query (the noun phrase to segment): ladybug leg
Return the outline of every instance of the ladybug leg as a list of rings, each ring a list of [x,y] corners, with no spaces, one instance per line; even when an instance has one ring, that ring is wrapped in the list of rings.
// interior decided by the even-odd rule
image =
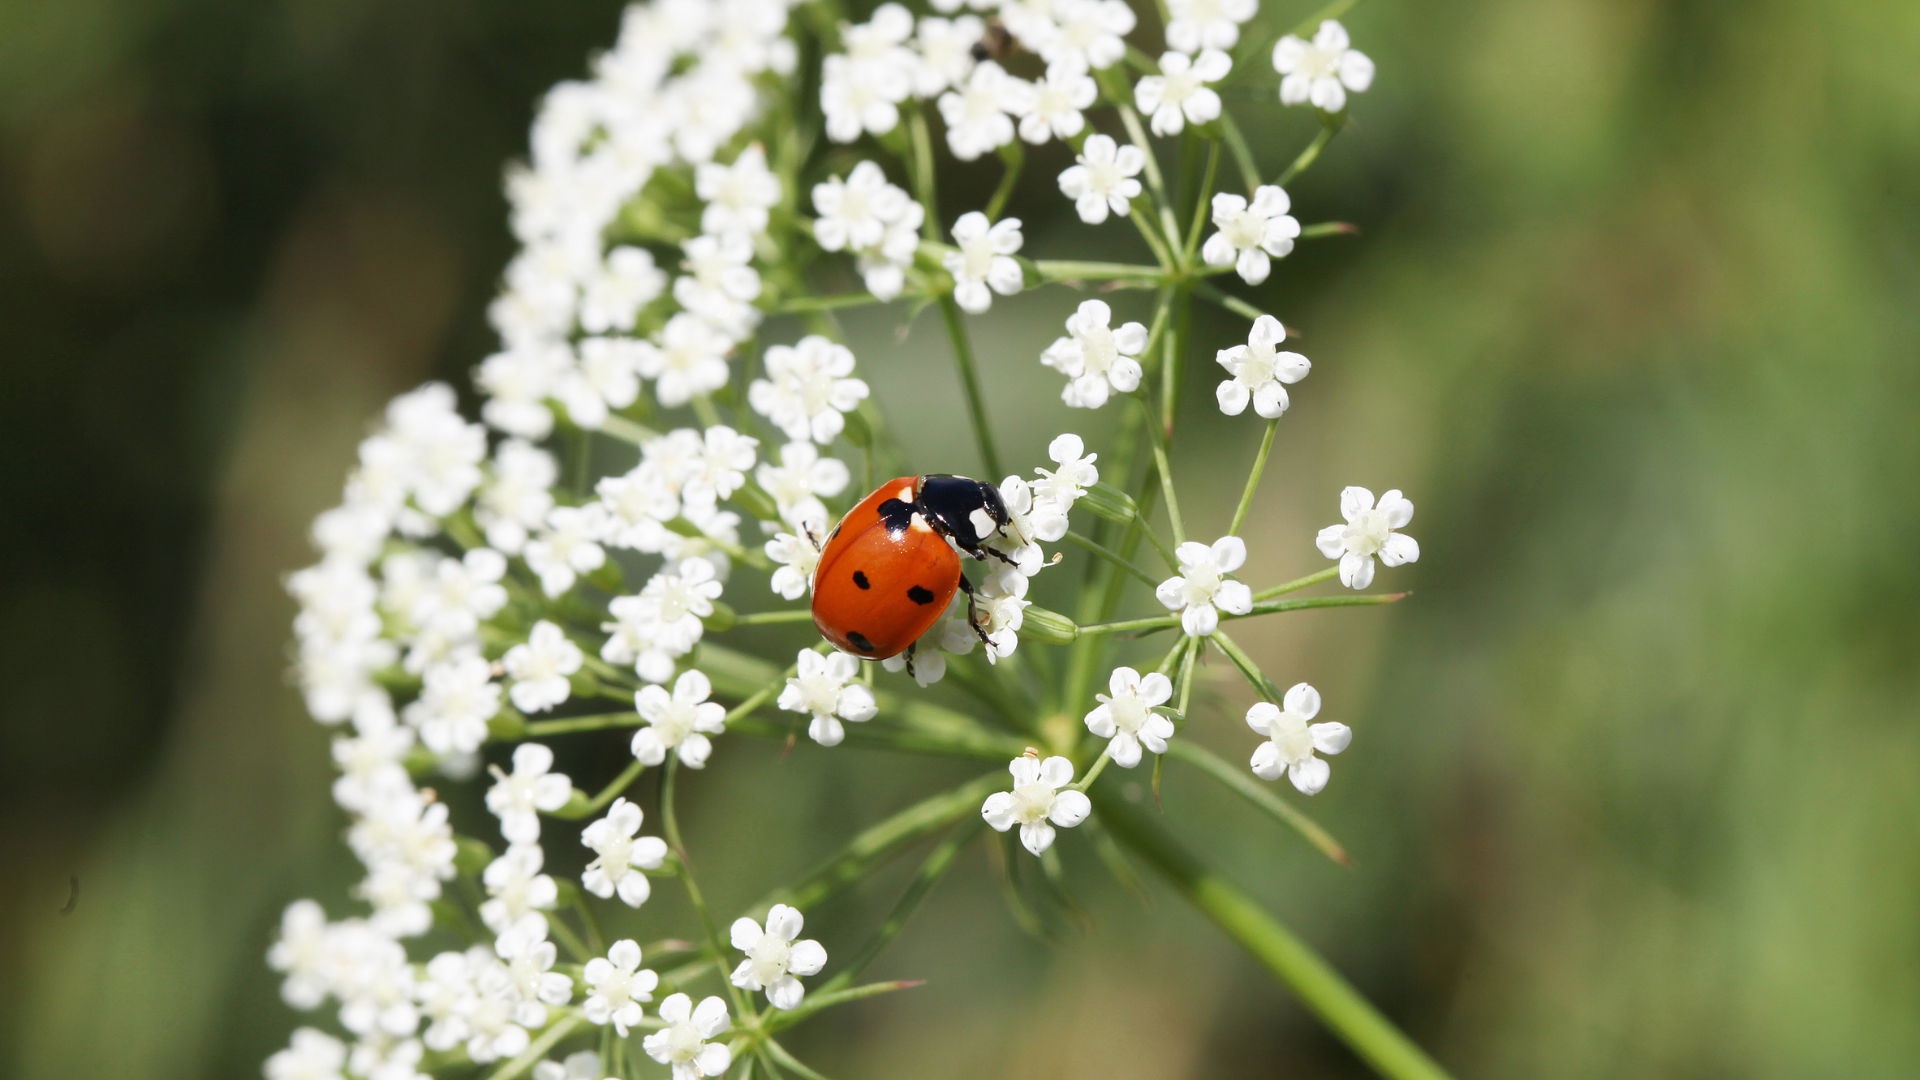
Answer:
[[[817,553],[823,549],[823,544],[812,528],[810,522],[803,522],[802,528],[806,537]]]
[[[914,664],[914,658],[917,641],[908,646],[905,652],[905,669],[909,676],[917,679]]]
[[[959,581],[959,588],[967,595],[967,620],[970,627],[983,644],[991,647],[992,643],[982,627],[978,615],[976,597],[974,588],[966,576],[962,574]]]

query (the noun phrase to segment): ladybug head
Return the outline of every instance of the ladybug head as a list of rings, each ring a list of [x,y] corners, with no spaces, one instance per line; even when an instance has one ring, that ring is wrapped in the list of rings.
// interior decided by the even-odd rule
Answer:
[[[1011,518],[996,488],[990,484],[969,478],[943,474],[929,474],[922,477],[917,501],[921,511],[935,529],[952,540],[957,547],[976,557],[984,557],[979,547],[983,541],[1011,522]]]

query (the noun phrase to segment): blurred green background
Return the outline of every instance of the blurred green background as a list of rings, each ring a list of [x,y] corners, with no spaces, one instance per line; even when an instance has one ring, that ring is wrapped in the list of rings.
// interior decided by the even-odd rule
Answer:
[[[1920,7],[1910,3],[1510,0],[1417,4],[1375,0],[1345,20],[1382,72],[1346,132],[1292,193],[1301,219],[1356,221],[1360,236],[1305,244],[1251,297],[1301,330],[1314,375],[1297,388],[1249,534],[1256,588],[1321,567],[1310,541],[1346,483],[1407,490],[1424,559],[1381,580],[1416,594],[1394,610],[1291,614],[1239,635],[1278,682],[1312,680],[1357,738],[1312,809],[1356,855],[1345,871],[1175,766],[1165,781],[1170,821],[1301,932],[1460,1077],[1909,1077],[1920,1073],[1920,427]],[[354,444],[386,397],[432,375],[457,380],[490,349],[482,310],[511,247],[498,186],[540,92],[613,38],[616,0],[5,0],[0,5],[0,716],[0,1074],[36,1079],[250,1077],[295,1024],[261,958],[283,904],[313,894],[339,917],[354,870],[327,794],[326,740],[287,685],[285,572],[307,561],[306,522],[335,499]],[[978,846],[875,971],[930,985],[811,1026],[795,1046],[834,1076],[1365,1076],[1365,1068],[1169,892],[1138,905],[1071,844],[1066,858],[1093,924],[1045,946],[1016,929]],[[795,755],[742,739],[724,743],[687,813],[718,902],[743,904],[963,764],[911,764],[857,751]],[[1078,429],[1098,448],[1112,414],[1068,414],[1036,357],[1074,302],[1058,290],[998,302],[978,338],[1007,458],[1034,463],[1051,433]],[[1259,432],[1254,419],[1219,422],[1203,360],[1186,387],[1181,479],[1195,533],[1222,532]],[[930,318],[900,347],[891,314],[847,321],[858,354],[897,425],[916,402],[957,392]],[[1015,205],[1037,255],[1125,253],[1125,229],[1086,230],[1044,181],[1058,163],[1042,154]],[[1248,95],[1230,101],[1272,172],[1312,135],[1311,117]],[[893,900],[897,874],[809,919],[831,949],[849,949]],[[973,468],[963,417],[938,410],[913,422],[915,467]],[[1236,685],[1211,670],[1221,706],[1190,735],[1244,760]],[[560,747],[582,785],[618,771],[618,739]],[[1208,312],[1195,325],[1202,356],[1245,330]],[[948,194],[994,180],[986,166],[946,177]],[[1311,9],[1266,2],[1263,17],[1288,26]],[[657,927],[676,910],[663,896],[632,924]]]

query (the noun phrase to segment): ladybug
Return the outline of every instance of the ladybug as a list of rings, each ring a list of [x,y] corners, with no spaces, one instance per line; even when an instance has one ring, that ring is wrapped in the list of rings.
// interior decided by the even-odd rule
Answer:
[[[961,570],[960,553],[984,561],[990,554],[1010,563],[1008,556],[983,544],[1010,523],[1010,516],[997,490],[990,484],[961,476],[930,474],[892,479],[861,501],[829,533],[814,572],[812,614],[818,631],[840,650],[870,660],[886,659],[906,651],[911,669],[912,646],[942,615],[958,589],[968,593],[968,622],[984,642],[987,638],[975,617],[973,588]]]

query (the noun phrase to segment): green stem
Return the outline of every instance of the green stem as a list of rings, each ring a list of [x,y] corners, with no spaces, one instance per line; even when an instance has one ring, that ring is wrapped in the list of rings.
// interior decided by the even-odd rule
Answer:
[[[597,795],[587,801],[578,816],[584,817],[597,812],[608,805],[623,793],[643,771],[646,765],[636,759],[631,763]]]
[[[1226,309],[1251,320],[1257,320],[1266,313],[1241,298],[1230,295],[1205,282],[1195,282],[1192,287],[1196,294]]]
[[[1337,19],[1356,4],[1358,0],[1334,0],[1331,3],[1309,16],[1289,32],[1296,36],[1310,39],[1317,31],[1322,22],[1329,19]]]
[[[1217,629],[1211,637],[1211,643],[1222,651],[1247,680],[1256,693],[1269,700],[1277,702],[1282,698],[1279,689],[1260,669],[1256,663],[1223,631]]]
[[[1104,770],[1111,757],[1110,748],[1103,748],[1099,756],[1083,778],[1079,781],[1071,785],[1071,789],[1085,792]]]
[[[647,427],[615,414],[607,416],[598,430],[611,437],[641,447],[659,437],[659,433]]]
[[[1364,594],[1349,596],[1317,597],[1295,600],[1256,602],[1247,614],[1220,614],[1223,622],[1289,611],[1322,608],[1381,605],[1397,602],[1408,593],[1390,594]],[[1159,630],[1180,626],[1180,614],[1174,614],[1080,625],[1077,629],[1077,636]]]
[[[811,609],[783,609],[736,615],[735,626],[778,624],[812,621]]]
[[[1066,535],[1066,539],[1116,566],[1151,587],[1157,586],[1157,580],[1116,553],[1081,534],[1070,530]]]
[[[1076,281],[1148,280],[1157,282],[1167,279],[1165,268],[1131,264],[1090,261],[1056,260],[1036,260],[1032,264],[1043,280],[1047,282]]]
[[[1021,142],[1017,139],[1000,148],[999,154],[1005,166],[1002,179],[988,202],[985,213],[989,221],[997,221],[1018,181],[1024,161],[1024,152]]]
[[[859,292],[822,296],[797,296],[782,301],[772,308],[773,313],[796,313],[813,312],[886,303],[868,292]],[[902,294],[911,300],[911,295]]]
[[[1149,222],[1149,215],[1138,210],[1142,206],[1152,209],[1151,199],[1142,197],[1134,206],[1134,212],[1125,215],[1134,225],[1164,268],[1171,272],[1177,265],[1167,240],[1163,238]]]
[[[636,711],[628,711],[551,720],[527,722],[525,735],[531,739],[572,732],[638,726],[640,719]]]
[[[1238,535],[1249,511],[1274,441],[1279,421],[1276,417],[1269,422],[1229,530],[1228,535]]]
[[[972,350],[957,301],[950,294],[942,297],[939,302],[968,404],[969,413],[980,454],[990,482],[1002,475],[985,408],[984,399]]]
[[[1193,264],[1198,250],[1203,226],[1210,219],[1209,206],[1216,179],[1220,156],[1220,142],[1214,141],[1209,143],[1209,152],[1190,227],[1182,263],[1189,266]]]
[[[696,910],[716,962],[724,971],[727,952],[695,879],[678,826],[675,804],[675,783],[678,771],[678,755],[668,757],[661,787],[661,801],[664,836],[677,858],[679,865],[679,875],[685,887],[691,904]],[[735,1016],[743,1018],[751,1015],[750,1003],[740,989],[727,980],[728,991],[735,1004]]]
[[[920,904],[952,865],[961,847],[971,839],[983,822],[977,816],[970,820],[963,820],[929,855],[887,918],[846,967],[820,988],[819,993],[829,993],[847,986],[865,970],[900,932]]]
[[[1240,888],[1202,864],[1144,810],[1104,791],[1095,796],[1099,815],[1110,831],[1166,879],[1176,890],[1297,995],[1310,1011],[1381,1075],[1392,1080],[1448,1080],[1448,1074],[1369,1003],[1337,971]]]
[[[1255,593],[1254,598],[1256,602],[1268,599],[1337,577],[1339,569],[1337,564],[1323,570]]]
[[[1273,793],[1246,768],[1235,766],[1188,739],[1169,741],[1168,756],[1197,768],[1297,832],[1318,850],[1340,865],[1351,865],[1351,859],[1344,847],[1312,819]]]
[[[923,235],[927,240],[937,240],[940,226],[936,198],[934,158],[930,136],[924,114],[920,108],[916,107],[907,111],[908,127],[913,154],[912,177],[918,200],[924,208]]]
[[[556,917],[547,919],[549,928],[557,942],[582,964],[600,953],[597,948],[591,949],[577,937],[565,923]]]
[[[704,428],[710,428],[718,425],[722,422],[717,410],[708,396],[704,394],[698,394],[693,396],[691,403],[695,413]]]
[[[587,935],[587,943],[591,951],[591,955],[603,955],[605,948],[604,939],[597,919],[594,915],[583,891],[576,889],[574,893],[574,905],[582,921],[582,925]]]
[[[1143,395],[1140,399],[1143,407],[1149,411],[1147,422],[1155,465],[1159,475],[1162,493],[1166,500],[1168,517],[1176,546],[1184,541],[1184,529],[1174,489],[1166,442],[1166,435],[1153,412],[1151,404]],[[1178,563],[1169,556],[1170,565],[1177,568]]]
[[[1243,133],[1230,114],[1223,112],[1219,119],[1225,141],[1233,155],[1249,198],[1261,184],[1261,174],[1257,162]]]
[[[790,667],[787,672],[780,680],[763,688],[745,699],[738,705],[727,713],[724,722],[730,727],[751,713],[784,689],[786,682],[797,671],[797,667]]]
[[[568,1011],[564,1015],[533,1040],[525,1050],[488,1075],[486,1080],[511,1080],[528,1070],[543,1058],[549,1050],[585,1022],[578,1014]]]
[[[1323,120],[1322,128],[1315,138],[1287,168],[1274,181],[1275,185],[1284,187],[1313,164],[1329,142],[1345,126],[1346,120],[1344,112],[1339,117]]]

